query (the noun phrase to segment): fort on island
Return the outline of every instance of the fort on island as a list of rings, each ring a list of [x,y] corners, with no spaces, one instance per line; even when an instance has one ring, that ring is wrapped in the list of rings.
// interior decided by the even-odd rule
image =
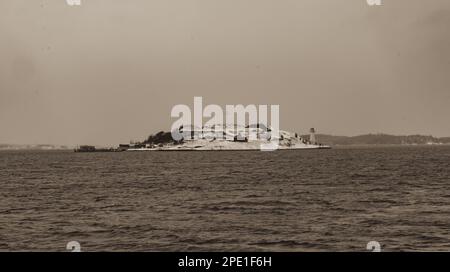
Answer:
[[[176,141],[173,137],[174,132],[160,132],[150,136],[145,140],[141,142],[132,142],[128,144],[120,144],[117,148],[104,149],[97,149],[93,146],[81,146],[74,151],[79,152],[111,152],[134,151],[228,151],[261,150],[265,151],[280,150],[321,149],[330,149],[330,146],[321,144],[317,141],[316,130],[311,127],[309,138],[300,136],[300,134],[281,130],[277,133],[273,133],[272,129],[261,124],[244,126],[232,125],[215,126],[211,127],[181,126],[175,131],[182,137]]]

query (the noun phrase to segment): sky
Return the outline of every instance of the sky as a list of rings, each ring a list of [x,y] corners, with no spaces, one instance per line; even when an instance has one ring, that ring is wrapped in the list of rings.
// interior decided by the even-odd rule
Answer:
[[[450,0],[383,0],[383,6],[370,6],[362,0],[82,0],[82,6],[68,6],[65,0],[1,0],[0,5],[0,143],[23,144],[62,144],[67,145],[90,144],[113,145],[146,138],[149,134],[170,128],[175,119],[170,116],[172,107],[178,104],[193,106],[194,96],[202,96],[205,104],[280,105],[281,129],[305,133],[313,126],[320,133],[349,136],[368,133],[415,134],[450,136]]]

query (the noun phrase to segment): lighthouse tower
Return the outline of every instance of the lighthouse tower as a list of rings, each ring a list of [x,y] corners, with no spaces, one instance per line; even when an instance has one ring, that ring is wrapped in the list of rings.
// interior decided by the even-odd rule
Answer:
[[[316,129],[312,128],[310,130],[310,143],[314,145],[317,144],[315,134],[315,130]]]

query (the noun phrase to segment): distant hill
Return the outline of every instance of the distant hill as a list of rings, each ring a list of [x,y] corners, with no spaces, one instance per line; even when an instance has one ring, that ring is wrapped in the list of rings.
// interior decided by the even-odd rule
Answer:
[[[450,144],[450,137],[441,138],[437,138],[432,136],[414,135],[403,136],[399,136],[384,134],[370,134],[355,136],[337,136],[322,134],[315,135],[319,142],[324,144],[331,145],[416,145],[439,144]],[[309,139],[309,135],[304,135],[303,138]]]

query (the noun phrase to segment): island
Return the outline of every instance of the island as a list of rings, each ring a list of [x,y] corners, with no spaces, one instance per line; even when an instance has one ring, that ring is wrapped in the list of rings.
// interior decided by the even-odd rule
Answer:
[[[178,133],[182,136],[180,140],[174,140],[174,132],[166,132],[162,131],[156,134],[150,136],[143,142],[120,145],[118,149],[126,151],[222,151],[269,150],[287,150],[310,149],[329,149],[332,147],[320,143],[315,140],[315,129],[311,129],[308,140],[296,133],[280,130],[279,133],[274,133],[271,128],[268,128],[262,125],[252,125],[244,127],[223,125],[223,127],[215,127],[209,128],[205,127],[199,128],[193,126],[187,127],[180,127]]]

